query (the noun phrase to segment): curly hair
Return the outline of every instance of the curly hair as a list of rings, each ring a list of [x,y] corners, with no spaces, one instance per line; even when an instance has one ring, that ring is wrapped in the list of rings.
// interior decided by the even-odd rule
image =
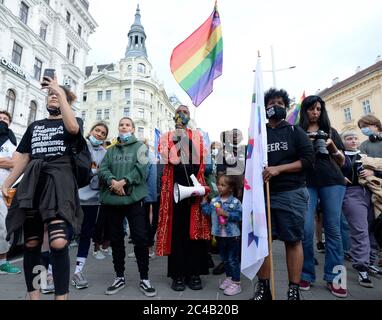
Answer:
[[[66,99],[69,105],[73,105],[71,104],[77,100],[77,97],[74,92],[73,92],[66,86],[60,86],[64,91],[66,95]]]
[[[274,88],[270,88],[269,90],[265,92],[264,100],[265,104],[265,107],[267,107],[268,103],[271,99],[278,98],[282,98],[284,104],[287,110],[290,106],[290,101],[289,94],[284,89],[280,89],[278,90]]]

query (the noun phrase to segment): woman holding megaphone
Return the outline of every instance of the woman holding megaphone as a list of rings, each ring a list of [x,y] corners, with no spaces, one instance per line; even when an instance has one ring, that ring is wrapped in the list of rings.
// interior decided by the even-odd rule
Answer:
[[[203,135],[198,131],[187,128],[190,117],[188,106],[180,105],[177,110],[174,118],[176,130],[164,134],[161,138],[159,148],[161,156],[161,163],[165,164],[162,180],[161,197],[158,225],[156,255],[161,256],[168,255],[168,277],[172,278],[171,288],[176,291],[184,291],[186,282],[193,291],[202,289],[200,275],[208,273],[208,241],[211,236],[209,218],[204,216],[201,212],[200,205],[202,198],[200,192],[190,192],[187,197],[183,195],[174,202],[174,185],[188,187],[195,187],[195,179],[191,178],[193,174],[200,185],[205,186],[204,176],[206,151],[203,144]]]

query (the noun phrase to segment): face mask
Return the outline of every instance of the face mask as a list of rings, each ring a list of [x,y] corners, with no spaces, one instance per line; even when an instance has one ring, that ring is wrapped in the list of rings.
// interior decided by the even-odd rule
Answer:
[[[272,106],[267,109],[266,110],[266,115],[267,119],[280,120],[282,120],[286,118],[286,110],[284,107],[276,105]]]
[[[119,138],[120,142],[124,143],[128,142],[130,138],[132,135],[132,133],[130,132],[126,132],[128,133],[121,133],[119,134]]]
[[[6,122],[2,121],[0,121],[0,134],[4,133],[8,133],[9,129],[8,128],[8,124]]]
[[[100,146],[103,142],[102,140],[99,140],[94,137],[95,136],[90,135],[89,138],[89,140],[94,147],[96,147]]]
[[[190,119],[189,116],[184,114],[180,112],[177,112],[175,115],[175,121],[176,125],[183,125],[183,126],[187,125]]]
[[[53,108],[48,106],[46,107],[49,114],[49,115],[53,116],[57,116],[61,115],[61,111],[60,108]]]
[[[368,127],[363,127],[365,128],[361,128],[361,132],[366,136],[371,136],[375,133]]]

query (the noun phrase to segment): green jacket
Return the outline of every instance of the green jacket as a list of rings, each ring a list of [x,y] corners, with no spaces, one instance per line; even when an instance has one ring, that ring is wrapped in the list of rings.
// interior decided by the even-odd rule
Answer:
[[[122,144],[118,143],[107,150],[107,152],[100,166],[99,172],[99,176],[102,182],[100,194],[100,203],[108,205],[128,205],[143,199],[148,193],[146,182],[146,169],[148,160],[146,146],[141,142],[137,141],[136,137],[132,136],[126,144]],[[118,181],[124,179],[126,180],[125,193],[127,192],[126,196],[120,196],[109,190],[112,178]]]

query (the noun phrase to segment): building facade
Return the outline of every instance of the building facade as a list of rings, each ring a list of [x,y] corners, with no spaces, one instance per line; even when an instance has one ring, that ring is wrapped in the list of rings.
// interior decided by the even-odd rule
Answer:
[[[378,55],[376,63],[363,70],[357,69],[355,74],[339,83],[337,79],[333,79],[333,86],[317,93],[324,99],[329,115],[332,126],[337,129],[340,133],[348,129],[357,129],[361,141],[367,138],[362,135],[357,125],[358,120],[364,115],[371,114],[382,120],[382,61]]]
[[[118,134],[118,122],[124,116],[133,118],[136,126],[136,136],[140,139],[147,139],[150,145],[154,146],[155,128],[163,133],[174,128],[174,119],[175,109],[180,103],[176,97],[168,97],[163,85],[154,74],[153,67],[149,61],[145,44],[146,36],[141,20],[140,10],[138,5],[135,16],[135,20],[128,34],[128,43],[125,55],[119,62],[101,65],[87,66],[86,71],[87,77],[81,107],[81,114],[85,124],[85,133],[89,131],[96,122],[103,121],[109,125],[109,139],[115,138]]]
[[[19,140],[28,125],[36,119],[40,119],[46,116],[46,92],[41,90],[40,84],[44,69],[49,68],[55,69],[59,83],[69,85],[78,97],[82,97],[85,74],[86,58],[90,49],[88,42],[89,35],[93,33],[97,25],[95,21],[89,12],[89,4],[87,0],[0,0],[0,108],[8,111],[13,117],[12,128]],[[78,103],[73,108],[78,111]]]

